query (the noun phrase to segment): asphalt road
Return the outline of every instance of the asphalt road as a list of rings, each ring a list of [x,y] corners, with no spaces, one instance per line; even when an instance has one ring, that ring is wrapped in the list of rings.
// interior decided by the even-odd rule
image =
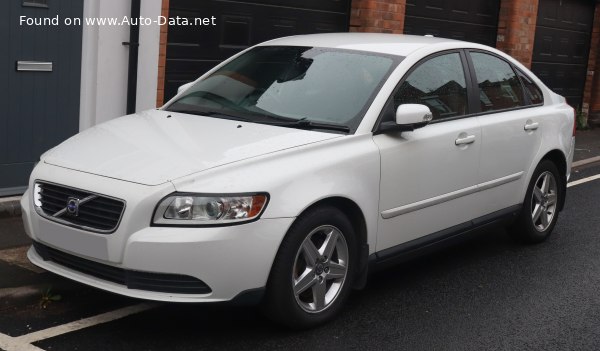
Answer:
[[[569,188],[566,206],[551,237],[544,244],[525,246],[514,243],[503,229],[487,230],[466,241],[439,252],[381,272],[371,277],[366,290],[354,292],[344,312],[336,321],[317,329],[300,332],[288,331],[264,319],[256,308],[189,304],[159,304],[149,310],[120,319],[39,341],[33,344],[45,350],[188,350],[233,349],[288,350],[325,349],[440,350],[600,350],[600,258],[600,179]],[[0,333],[15,336],[130,305],[140,304],[138,300],[124,298],[67,281],[47,273],[34,276],[47,280],[62,300],[49,303],[46,309],[39,308],[40,295],[35,295],[0,305]],[[593,166],[574,172],[572,180],[600,173],[600,166]]]

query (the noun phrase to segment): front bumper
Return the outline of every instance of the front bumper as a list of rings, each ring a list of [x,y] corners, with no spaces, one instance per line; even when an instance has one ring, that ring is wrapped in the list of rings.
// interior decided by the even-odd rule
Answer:
[[[111,292],[127,296],[151,300],[179,302],[207,302],[230,301],[242,292],[265,286],[273,261],[281,240],[293,219],[283,219],[266,219],[243,225],[219,228],[165,228],[151,227],[133,234],[127,244],[123,263],[118,265],[100,261],[95,262],[126,270],[145,272],[186,275],[197,278],[206,284],[212,291],[207,294],[195,294],[173,293],[135,289],[87,274],[43,258],[32,246],[28,253],[28,257],[35,265],[70,279]],[[73,252],[68,253],[72,255],[78,255]]]
[[[28,257],[35,265],[70,279],[121,295],[151,300],[181,302],[214,302],[231,300],[243,292],[266,286],[271,267],[280,244],[294,218],[260,219],[250,223],[220,227],[161,227],[149,226],[153,207],[160,197],[173,190],[166,188],[157,192],[146,189],[147,194],[154,194],[149,198],[140,186],[131,186],[133,190],[125,190],[122,183],[119,187],[112,187],[127,200],[127,207],[118,229],[113,234],[99,234],[64,225],[42,217],[34,210],[29,190],[21,200],[22,213],[25,231],[33,240],[56,253],[72,259],[68,265],[64,261],[48,259],[48,255],[40,255],[33,246],[28,253]],[[169,279],[173,276],[192,277],[208,286],[207,292],[186,293],[158,291],[147,289],[132,288],[118,279],[104,279],[102,275],[94,274],[87,268],[91,265],[113,271],[123,271],[127,274],[133,272],[136,277],[140,276],[158,278],[163,275]],[[103,193],[110,195],[110,183],[121,182],[96,176],[95,185],[102,181]],[[77,187],[85,189],[85,184],[73,184]],[[84,175],[76,179],[92,177]],[[59,182],[59,178],[48,181]]]

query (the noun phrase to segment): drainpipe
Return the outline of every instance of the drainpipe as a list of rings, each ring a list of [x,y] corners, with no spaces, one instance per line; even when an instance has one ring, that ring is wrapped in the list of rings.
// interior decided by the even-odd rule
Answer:
[[[140,15],[141,0],[131,0],[131,19],[135,24],[130,26],[130,37],[128,42],[123,42],[122,44],[129,47],[128,73],[127,92],[127,100],[126,113],[129,114],[135,113],[136,107],[137,81],[138,62],[139,40],[139,23],[138,23]]]

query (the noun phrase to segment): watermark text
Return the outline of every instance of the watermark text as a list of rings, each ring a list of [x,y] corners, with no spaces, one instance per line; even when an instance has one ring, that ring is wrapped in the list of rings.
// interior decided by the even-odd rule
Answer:
[[[127,16],[119,17],[62,17],[58,15],[52,17],[39,17],[19,16],[19,25],[24,26],[57,26],[61,25],[72,26],[139,26],[163,25],[176,26],[216,26],[216,16],[190,18],[177,16],[173,17],[160,16],[154,17],[131,17]]]

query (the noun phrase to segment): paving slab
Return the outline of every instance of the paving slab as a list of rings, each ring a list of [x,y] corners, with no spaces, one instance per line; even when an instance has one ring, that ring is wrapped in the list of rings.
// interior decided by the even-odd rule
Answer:
[[[600,128],[593,128],[595,129],[581,130],[576,131],[576,143],[574,157],[575,162],[600,156]]]

